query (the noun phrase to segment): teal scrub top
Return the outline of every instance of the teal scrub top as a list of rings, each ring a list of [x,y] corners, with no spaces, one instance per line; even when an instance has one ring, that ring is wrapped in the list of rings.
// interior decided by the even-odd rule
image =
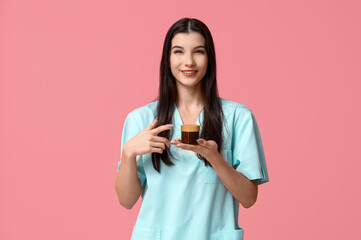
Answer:
[[[170,158],[175,165],[167,166],[161,160],[161,171],[160,175],[153,167],[151,153],[136,156],[138,176],[142,187],[142,202],[138,217],[134,227],[131,240],[183,240],[187,239],[206,240],[243,240],[244,229],[238,226],[239,203],[225,187],[215,171],[198,158],[195,152],[178,148],[171,144],[170,150],[175,158]],[[223,132],[223,145],[221,153],[224,158],[232,167],[250,180],[258,179],[258,185],[268,182],[269,178],[260,134],[256,120],[250,109],[242,104],[220,98],[224,115]],[[156,101],[131,111],[127,116],[123,128],[121,143],[121,154],[125,143],[153,122],[157,115],[157,101]],[[175,105],[172,122],[174,126],[174,133],[171,139],[181,138],[181,127],[183,123],[176,105]],[[200,124],[200,131],[202,131],[203,114],[203,108],[195,124]],[[121,163],[119,160],[118,171]]]

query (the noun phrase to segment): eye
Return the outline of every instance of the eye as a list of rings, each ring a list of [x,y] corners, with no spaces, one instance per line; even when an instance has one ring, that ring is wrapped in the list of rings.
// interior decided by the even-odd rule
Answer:
[[[174,53],[179,53],[177,52],[181,53],[181,51],[179,50],[175,50]]]
[[[196,52],[196,53],[200,53],[204,54],[204,51],[200,50],[199,50],[197,51]]]

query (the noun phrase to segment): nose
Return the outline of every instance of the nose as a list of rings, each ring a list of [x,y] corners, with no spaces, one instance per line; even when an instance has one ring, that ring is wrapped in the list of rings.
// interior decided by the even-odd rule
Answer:
[[[185,65],[188,66],[193,66],[194,64],[194,59],[192,54],[187,54],[185,58]]]

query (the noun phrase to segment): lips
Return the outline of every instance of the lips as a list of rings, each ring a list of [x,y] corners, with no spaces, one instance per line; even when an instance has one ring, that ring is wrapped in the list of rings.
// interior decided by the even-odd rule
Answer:
[[[180,70],[183,72],[197,72],[197,70]]]
[[[193,76],[199,71],[195,70],[182,70],[180,71],[184,74],[182,75],[189,76]]]

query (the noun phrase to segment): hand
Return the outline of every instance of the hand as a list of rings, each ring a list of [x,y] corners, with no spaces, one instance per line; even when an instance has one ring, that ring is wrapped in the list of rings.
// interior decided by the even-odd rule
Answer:
[[[154,152],[162,153],[166,145],[169,149],[170,145],[168,138],[157,136],[160,132],[171,129],[174,126],[171,124],[163,125],[153,128],[158,124],[158,119],[155,119],[149,126],[142,130],[135,136],[125,143],[123,147],[123,151],[132,156],[141,155]]]
[[[177,138],[177,139],[170,141],[170,142],[178,147],[183,149],[185,150],[189,150],[194,152],[200,154],[208,160],[209,160],[210,157],[216,155],[214,154],[219,154],[218,150],[218,146],[216,142],[212,140],[209,140],[207,141],[201,138],[197,140],[198,144],[199,145],[186,144],[181,142],[181,140]]]

